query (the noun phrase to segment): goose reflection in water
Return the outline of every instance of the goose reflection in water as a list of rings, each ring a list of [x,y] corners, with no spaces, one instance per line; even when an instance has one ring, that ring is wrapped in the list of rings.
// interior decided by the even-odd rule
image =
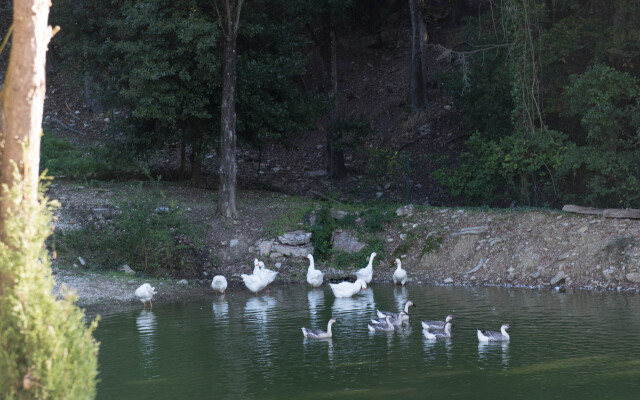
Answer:
[[[212,302],[212,308],[214,315],[217,319],[221,319],[229,317],[228,316],[228,311],[229,307],[227,302],[224,298],[224,295]]]
[[[452,351],[453,347],[453,342],[451,338],[447,338],[439,340],[430,340],[426,338],[422,334],[423,340],[423,348],[425,351],[425,358],[431,362],[433,362],[444,354],[447,360],[447,366],[449,366],[453,355]]]
[[[336,298],[333,303],[332,308],[332,315],[339,318],[341,320],[350,321],[360,320],[360,316],[365,314],[367,315],[371,315],[373,310],[375,312],[375,305],[373,289],[369,288],[352,297],[344,298]]]
[[[324,307],[324,291],[321,289],[314,289],[316,290],[311,290],[307,292],[307,296],[309,305],[309,311],[310,317],[312,322],[317,322],[317,315],[318,311],[321,311]]]
[[[138,332],[138,336],[140,341],[140,346],[142,365],[145,369],[154,365],[154,356],[156,344],[155,334],[157,327],[156,317],[152,311],[143,309],[136,318],[136,324]]]
[[[332,338],[318,339],[310,339],[305,337],[303,340],[303,348],[305,353],[310,355],[311,357],[315,359],[315,355],[318,353],[318,349],[327,346],[327,354],[329,362],[333,362],[333,343]]]
[[[408,293],[407,288],[399,286],[395,286],[394,289],[393,294],[397,307],[395,307],[399,310],[403,309],[403,308],[408,300]]]
[[[509,363],[509,341],[503,342],[488,342],[490,343],[480,342],[478,344],[478,360],[484,363],[488,360],[491,355],[496,355],[500,352],[502,363],[504,367],[507,367]]]
[[[270,295],[265,295],[261,297],[255,297],[248,299],[244,309],[244,314],[246,321],[255,322],[262,325],[266,324],[271,310],[277,306],[277,302],[275,298]]]

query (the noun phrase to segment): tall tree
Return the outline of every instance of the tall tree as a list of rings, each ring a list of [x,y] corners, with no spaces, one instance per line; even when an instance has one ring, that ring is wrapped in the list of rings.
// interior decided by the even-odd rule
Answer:
[[[414,111],[419,111],[425,108],[428,104],[426,85],[427,76],[425,54],[426,30],[421,10],[422,0],[408,0],[409,3],[412,27],[412,53],[410,83],[410,98],[411,106]]]
[[[221,20],[223,35],[222,82],[221,112],[220,173],[219,202],[219,213],[226,218],[237,218],[236,198],[237,176],[236,147],[236,122],[235,101],[236,79],[236,64],[237,60],[236,43],[240,17],[243,0],[218,0],[222,7],[223,13]]]
[[[95,322],[87,329],[82,311],[73,305],[73,297],[69,296],[58,302],[51,293],[53,286],[45,240],[52,230],[51,217],[52,202],[47,201],[39,189],[39,161],[40,139],[45,91],[45,66],[47,46],[53,34],[52,28],[48,26],[49,0],[21,0],[13,2],[13,34],[8,68],[0,97],[0,333],[0,393],[7,398],[92,398],[95,394],[95,377],[97,373],[97,344],[90,335],[96,326]]]

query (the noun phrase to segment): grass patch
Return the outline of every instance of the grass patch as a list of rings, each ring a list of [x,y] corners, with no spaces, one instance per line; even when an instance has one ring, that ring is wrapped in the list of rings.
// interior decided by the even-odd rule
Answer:
[[[126,263],[135,270],[149,272],[159,268],[174,268],[181,265],[191,251],[201,251],[204,246],[202,240],[204,229],[203,225],[194,224],[187,220],[183,210],[178,206],[175,200],[167,199],[157,183],[153,183],[151,188],[145,188],[140,183],[132,196],[122,201],[118,206],[122,213],[110,221],[93,221],[78,230],[64,232],[56,237],[59,259],[62,264],[71,265],[79,255],[86,259],[91,266],[98,269],[117,269]]]
[[[281,214],[280,218],[269,221],[265,229],[265,235],[276,237],[281,235],[289,231],[305,228],[299,224],[303,221],[307,221],[312,212],[315,208],[315,202],[300,198],[295,198],[292,200],[288,200],[286,204],[281,205],[286,208],[286,211]]]
[[[440,249],[444,239],[444,237],[431,235],[426,239],[425,243],[421,252],[421,257],[434,251],[438,251]]]

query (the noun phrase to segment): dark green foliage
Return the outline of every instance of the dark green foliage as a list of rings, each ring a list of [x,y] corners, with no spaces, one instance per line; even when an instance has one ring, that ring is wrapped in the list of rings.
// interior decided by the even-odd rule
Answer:
[[[335,221],[330,215],[330,209],[326,207],[322,207],[316,216],[316,223],[311,227],[312,237],[311,239],[314,246],[314,257],[324,260],[328,259],[332,251],[332,234],[335,227]]]
[[[436,236],[432,235],[428,236],[421,252],[421,257],[426,254],[428,254],[432,252],[437,251],[440,249],[444,239],[440,236]]]
[[[334,151],[351,152],[357,151],[362,145],[365,139],[376,132],[369,121],[365,116],[354,117],[340,116],[337,120],[329,124],[327,128],[330,134],[332,142],[331,143]]]
[[[116,216],[112,223],[105,223],[101,221],[95,221],[78,230],[72,230],[60,234],[57,239],[61,263],[72,263],[79,250],[82,250],[90,264],[105,269],[118,269],[125,263],[135,269],[149,272],[160,267],[170,269],[177,267],[180,261],[188,258],[188,251],[199,250],[201,246],[202,227],[193,224],[187,220],[183,211],[178,207],[176,202],[166,198],[155,182],[149,190],[139,185],[131,196],[119,204],[120,214]]]
[[[539,0],[511,1],[493,7],[485,14],[467,20],[466,39],[474,45],[470,50],[508,38],[509,46],[467,55],[464,72],[459,79],[444,78],[445,87],[462,110],[469,139],[465,142],[467,150],[458,158],[458,169],[452,170],[449,163],[432,176],[449,188],[452,196],[466,203],[506,206],[513,202],[523,205],[560,205],[567,202],[589,205],[620,207],[640,206],[640,172],[638,147],[640,54],[637,45],[640,29],[640,3],[626,0],[611,2],[565,0],[551,3]],[[462,75],[468,80],[470,87],[463,84]]]

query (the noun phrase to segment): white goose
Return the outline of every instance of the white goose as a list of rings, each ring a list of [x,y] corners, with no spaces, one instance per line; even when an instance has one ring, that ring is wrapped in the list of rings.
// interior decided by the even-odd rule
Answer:
[[[367,266],[357,271],[356,274],[357,279],[361,279],[362,280],[367,284],[371,282],[373,274],[372,266],[373,260],[377,254],[376,252],[372,252],[370,256],[369,262]]]
[[[397,268],[394,272],[393,275],[393,279],[394,285],[395,287],[397,283],[400,283],[403,287],[406,282],[407,282],[408,278],[407,271],[403,269],[402,268],[402,264],[400,259],[396,259],[394,264],[397,264]]]
[[[398,318],[392,316],[389,320],[391,324],[395,326],[399,326],[401,325],[404,320],[405,322],[404,316],[407,314],[403,311],[402,311],[398,314]],[[371,322],[373,324],[382,324],[386,323],[386,315],[385,318],[372,319]]]
[[[369,331],[373,332],[380,331],[393,331],[395,330],[394,326],[390,321],[392,317],[390,315],[386,315],[385,320],[385,322],[381,322],[377,324],[367,324]]]
[[[146,308],[146,301],[150,301],[150,307],[152,307],[152,303],[151,301],[153,296],[156,292],[154,287],[147,283],[145,283],[135,290],[135,297],[139,299],[139,300],[143,302],[143,308]]]
[[[211,287],[216,291],[216,297],[218,294],[218,292],[225,294],[225,291],[227,287],[227,281],[225,277],[221,275],[218,275],[214,276],[211,283]]]
[[[315,269],[313,254],[308,254],[307,257],[309,259],[310,263],[307,274],[307,281],[311,287],[318,287],[322,285],[323,281],[323,277],[324,273],[320,271]]]
[[[408,320],[409,318],[409,307],[411,306],[415,307],[415,304],[410,300],[408,300],[405,304],[404,308],[404,312],[402,316],[402,320]],[[376,312],[379,318],[385,318],[386,315],[390,315],[394,318],[398,318],[401,315],[398,313],[392,313],[394,312],[376,310]]]
[[[263,290],[268,284],[264,278],[261,274],[254,274],[248,275],[243,273],[241,276],[247,288],[257,296],[257,292]]]
[[[502,324],[500,332],[491,331],[477,330],[478,341],[485,343],[492,342],[505,342],[510,340],[510,335],[505,331],[510,328],[510,324]]]
[[[332,336],[332,332],[331,328],[333,323],[338,323],[337,319],[332,317],[328,322],[327,328],[327,332],[317,329],[311,329],[303,327],[301,328],[304,336],[306,338],[320,339],[331,338]]]
[[[255,269],[256,267],[260,269],[260,273],[261,275],[267,283],[267,285],[271,284],[276,278],[279,272],[273,271],[269,269],[266,268],[264,262],[260,261],[259,262],[256,258],[257,264],[255,268],[254,266],[254,275],[255,273]]]
[[[330,284],[331,289],[333,292],[336,298],[341,298],[350,297],[358,293],[362,288],[362,290],[366,289],[367,285],[363,280],[358,279],[353,283],[347,281],[336,284]]]
[[[447,315],[447,316],[444,321],[432,321],[430,320],[421,322],[422,324],[423,329],[443,330],[445,326],[446,323],[451,321],[455,319],[456,318],[452,315]]]
[[[439,331],[435,332],[431,332],[428,330],[423,330],[423,333],[426,338],[430,340],[433,340],[445,338],[450,338],[451,336],[451,330],[452,324],[451,322],[447,322],[444,327],[444,331],[442,332]]]

